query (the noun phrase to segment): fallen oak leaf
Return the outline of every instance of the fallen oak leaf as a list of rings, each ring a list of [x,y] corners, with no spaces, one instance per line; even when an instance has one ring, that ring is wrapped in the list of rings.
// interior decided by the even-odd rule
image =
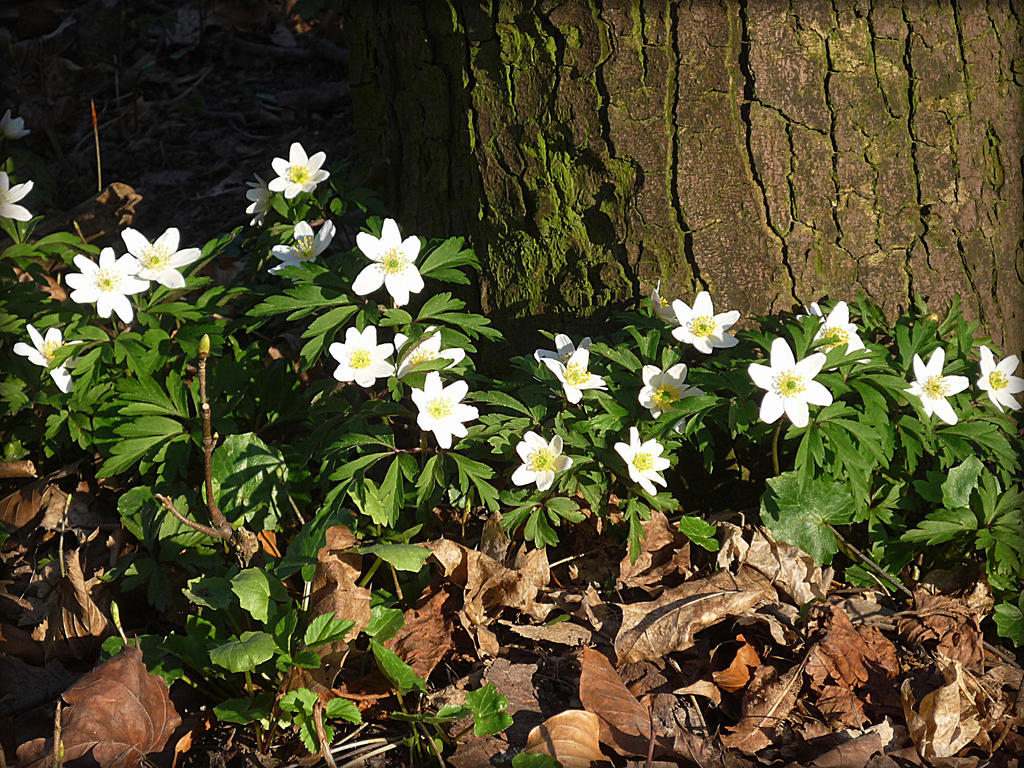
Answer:
[[[121,652],[89,672],[61,695],[68,706],[63,710],[60,730],[65,762],[69,762],[92,752],[92,756],[101,768],[137,768],[147,754],[161,750],[181,721],[169,697],[167,685],[162,678],[148,672],[142,660],[142,651],[133,645],[125,645]],[[21,745],[16,752],[22,768],[44,768],[50,764],[53,750],[52,739],[35,739]]]
[[[567,710],[549,718],[531,730],[527,739],[527,747],[522,751],[532,754],[547,754],[557,759],[563,768],[589,768],[593,762],[607,760],[600,749],[599,731],[600,731],[599,719],[594,713],[581,710]]]

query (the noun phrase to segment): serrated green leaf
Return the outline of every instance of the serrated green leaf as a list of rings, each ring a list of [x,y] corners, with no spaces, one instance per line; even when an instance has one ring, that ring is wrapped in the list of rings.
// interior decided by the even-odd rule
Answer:
[[[769,488],[761,497],[761,519],[776,538],[799,547],[810,554],[821,565],[829,563],[838,549],[836,539],[829,525],[840,525],[850,522],[854,505],[849,489],[842,484],[830,480],[817,478],[810,480],[804,489],[800,489],[795,472],[788,472],[767,481]]]
[[[280,582],[268,576],[267,572],[257,568],[248,568],[243,570],[231,579],[231,590],[238,597],[241,607],[248,612],[256,619],[263,623],[267,622],[271,601],[282,602],[288,599],[287,591]]]
[[[340,697],[329,700],[325,708],[325,716],[332,719],[341,719],[353,723],[360,723],[362,720],[360,710],[350,701]]]
[[[678,523],[678,528],[689,540],[708,551],[716,551],[720,548],[715,537],[716,527],[700,518],[691,516],[683,516]]]
[[[304,635],[304,642],[310,649],[326,643],[342,640],[354,626],[354,621],[337,619],[333,613],[324,613],[309,622]]]

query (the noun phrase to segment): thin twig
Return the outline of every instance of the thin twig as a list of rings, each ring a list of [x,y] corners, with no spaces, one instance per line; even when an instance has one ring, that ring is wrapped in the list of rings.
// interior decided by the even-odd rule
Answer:
[[[226,534],[186,517],[176,509],[171,499],[161,494],[154,494],[154,496],[162,505],[167,510],[181,522],[190,527],[212,538],[227,541],[230,537],[230,532]]]
[[[62,740],[62,704],[60,699],[57,700],[55,711],[55,715],[53,731],[52,768],[62,768],[64,761],[64,746]]]
[[[856,555],[860,560],[885,581],[893,585],[913,600],[913,592],[895,577],[885,571],[866,555],[864,554],[848,541],[842,535],[833,525],[826,523],[830,529],[840,542],[846,548]]]
[[[339,768],[354,768],[359,765],[365,765],[366,760],[370,758],[391,750],[397,748],[401,742],[390,742],[380,747],[357,756],[338,767]]]
[[[338,768],[331,751],[331,746],[326,734],[323,721],[324,707],[323,702],[318,698],[314,703],[314,708],[313,712],[315,729],[322,757],[330,768]]]
[[[207,398],[206,383],[206,362],[209,355],[210,347],[209,337],[204,335],[199,344],[199,361],[198,372],[200,389],[201,412],[203,427],[204,468],[206,495],[206,500],[211,522],[216,529],[227,534],[221,538],[230,538],[233,528],[220,509],[214,498],[212,476],[212,456],[215,446],[215,441],[212,434],[212,412]]]

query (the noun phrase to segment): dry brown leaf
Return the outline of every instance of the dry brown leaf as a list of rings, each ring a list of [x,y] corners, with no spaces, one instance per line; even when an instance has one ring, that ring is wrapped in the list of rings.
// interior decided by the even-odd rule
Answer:
[[[547,585],[550,574],[545,550],[521,550],[512,568],[507,568],[488,556],[447,539],[442,539],[426,545],[432,550],[434,558],[441,564],[444,575],[464,588],[464,606],[458,615],[468,631],[477,638],[479,644],[496,647],[496,643],[482,642],[481,631],[507,607],[519,610],[541,622],[551,610],[551,605],[538,603],[536,599],[541,589]]]
[[[867,765],[873,755],[880,753],[896,740],[895,730],[887,719],[856,735],[850,734],[847,739],[814,759],[810,765],[814,768],[847,768],[851,766]]]
[[[34,464],[31,460],[19,460],[17,461],[0,461],[0,479],[19,478],[34,478],[38,476]]]
[[[357,581],[361,575],[362,557],[356,550],[357,540],[346,526],[335,526],[327,529],[325,543],[318,553],[318,560],[314,573],[310,597],[310,617],[329,613],[342,620],[352,620],[355,624],[346,637],[353,638],[368,626],[371,614],[369,589],[358,586]],[[286,678],[283,689],[284,693],[300,687],[308,687],[320,694],[328,695],[350,646],[346,639],[318,646],[315,651],[324,664],[318,669],[293,668]]]
[[[723,532],[723,541],[717,557],[717,563],[724,570],[738,563],[744,564],[760,572],[776,587],[798,606],[824,597],[831,579],[831,569],[822,570],[811,556],[791,544],[776,541],[767,530],[759,527],[754,529],[749,543],[743,538],[743,529],[731,523],[718,523],[719,530]]]
[[[530,732],[524,753],[547,754],[556,758],[564,768],[589,768],[593,762],[606,760],[600,749],[599,733],[600,729],[599,720],[595,714],[582,710],[568,710],[549,718]]]
[[[618,587],[622,588],[627,587],[645,587],[656,584],[663,584],[666,579],[680,573],[684,578],[690,574],[689,539],[675,526],[670,523],[663,513],[653,509],[651,519],[641,524],[645,535],[637,561],[633,563],[629,552],[624,556],[619,565]]]
[[[743,613],[766,599],[774,599],[774,593],[767,579],[758,572],[743,566],[735,576],[724,569],[705,579],[688,582],[664,593],[657,600],[650,602],[619,605],[622,612],[622,624],[614,644],[619,664],[661,658],[670,653],[691,647],[693,635],[727,617]]]
[[[728,747],[738,749],[747,754],[752,754],[772,743],[776,733],[783,729],[785,720],[795,705],[801,686],[803,665],[799,664],[780,676],[774,668],[766,665],[758,668],[742,700],[742,719],[731,729],[732,733],[723,735],[722,742]]]
[[[131,225],[134,220],[135,207],[141,202],[142,198],[130,185],[119,182],[115,182],[106,186],[104,190],[92,198],[83,202],[63,216],[47,220],[36,229],[34,233],[37,237],[53,232],[64,231],[78,231],[87,242],[99,241],[104,242],[111,240],[124,228]]]
[[[724,690],[735,693],[745,687],[751,678],[752,671],[761,665],[761,660],[755,648],[747,641],[743,635],[739,634],[736,639],[739,645],[728,667],[712,672],[712,678],[717,685]]]
[[[4,497],[0,502],[0,522],[12,530],[17,530],[31,523],[37,522],[42,518],[62,515],[67,495],[45,477],[27,484]]]
[[[432,584],[427,587],[414,608],[407,610],[404,615],[405,621],[394,637],[385,643],[386,647],[396,652],[421,678],[426,679],[448,651],[454,648],[452,619],[455,598],[449,591]]]
[[[499,624],[520,637],[537,642],[552,643],[577,648],[588,643],[592,640],[593,633],[589,630],[569,621],[562,621],[549,625],[525,625],[499,620]]]
[[[834,606],[813,606],[809,615],[810,621],[823,624],[823,636],[811,649],[808,656],[807,673],[820,691],[819,708],[832,719],[854,727],[861,727],[866,719],[859,690],[867,689],[874,703],[888,703],[895,706],[895,701],[891,701],[896,679],[901,672],[894,645],[875,627],[853,625],[843,610]],[[834,684],[825,684],[830,678]]]
[[[68,705],[61,716],[61,740],[63,744],[65,761],[75,760],[90,752],[101,768],[136,768],[147,754],[161,750],[181,720],[169,698],[167,685],[159,676],[149,673],[142,661],[142,651],[131,645],[126,645],[122,651],[87,674],[61,695]],[[43,768],[51,763],[52,745],[51,740],[35,739],[18,747],[18,759],[23,768]]]
[[[581,674],[579,686],[579,696],[584,709],[595,714],[600,722],[600,741],[624,756],[642,756],[647,754],[650,736],[650,713],[627,688],[607,658],[602,653],[584,646],[581,657]]]
[[[904,680],[900,690],[908,729],[920,755],[927,760],[950,757],[975,739],[981,730],[977,683],[973,684],[961,663],[954,659],[945,659],[940,656],[938,667],[945,682],[936,689],[924,695],[919,704],[915,700],[910,679]]]
[[[103,584],[98,575],[85,579],[80,558],[81,549],[65,554],[65,572],[57,583],[47,620],[40,626],[47,649],[48,655],[60,658],[85,658],[96,651],[100,642],[110,628],[110,623],[95,600],[92,592]]]
[[[920,587],[914,593],[914,611],[900,618],[897,625],[900,634],[910,647],[925,645],[936,647],[940,653],[951,659],[956,659],[968,669],[975,672],[982,671],[984,656],[983,639],[980,624],[992,609],[993,601],[987,585],[979,583],[964,596],[932,594]]]

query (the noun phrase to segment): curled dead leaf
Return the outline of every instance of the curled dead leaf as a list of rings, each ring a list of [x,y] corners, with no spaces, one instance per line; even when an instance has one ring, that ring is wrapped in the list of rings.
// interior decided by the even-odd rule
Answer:
[[[938,664],[944,683],[934,690],[924,695],[919,703],[915,700],[910,679],[904,680],[900,690],[905,715],[909,732],[920,755],[927,760],[950,757],[975,739],[981,730],[978,696],[985,695],[958,660],[940,657]]]
[[[68,705],[61,715],[61,740],[63,744],[65,762],[75,760],[90,752],[101,768],[137,768],[147,754],[161,750],[181,721],[169,697],[167,685],[159,676],[149,673],[143,663],[141,649],[126,644],[122,651],[84,676],[61,695]],[[51,740],[35,739],[20,746],[16,752],[22,768],[45,768],[50,765],[53,746]]]
[[[774,600],[775,596],[768,579],[755,570],[742,566],[736,575],[723,570],[707,578],[685,583],[664,593],[656,601],[619,605],[622,612],[622,624],[614,644],[619,665],[645,660],[660,659],[668,654],[691,647],[693,635],[727,617],[744,613],[763,600]]]
[[[744,537],[744,529],[730,523],[719,523],[718,527],[722,538],[722,544],[717,557],[717,563],[722,568],[728,568],[734,564],[741,563],[760,572],[777,588],[799,606],[817,599],[824,599],[831,576],[831,569],[822,570],[810,555],[789,543],[776,541],[767,530],[760,527],[753,529],[749,543]]]
[[[639,555],[634,564],[630,552],[625,555],[619,565],[618,587],[645,587],[662,584],[668,577],[679,574],[686,578],[690,573],[689,539],[675,526],[669,523],[664,514],[656,510],[652,510],[650,520],[642,522],[644,537]]]
[[[736,639],[738,645],[735,649],[731,660],[726,668],[718,670],[712,672],[712,678],[717,685],[724,690],[735,693],[745,687],[751,678],[752,671],[761,664],[761,660],[755,648],[747,641],[743,635],[739,634]]]
[[[594,713],[581,710],[568,710],[549,718],[541,724],[532,729],[527,739],[526,753],[548,754],[556,758],[564,768],[589,768],[593,762],[606,760],[600,749],[599,733],[600,729],[599,719]]]

